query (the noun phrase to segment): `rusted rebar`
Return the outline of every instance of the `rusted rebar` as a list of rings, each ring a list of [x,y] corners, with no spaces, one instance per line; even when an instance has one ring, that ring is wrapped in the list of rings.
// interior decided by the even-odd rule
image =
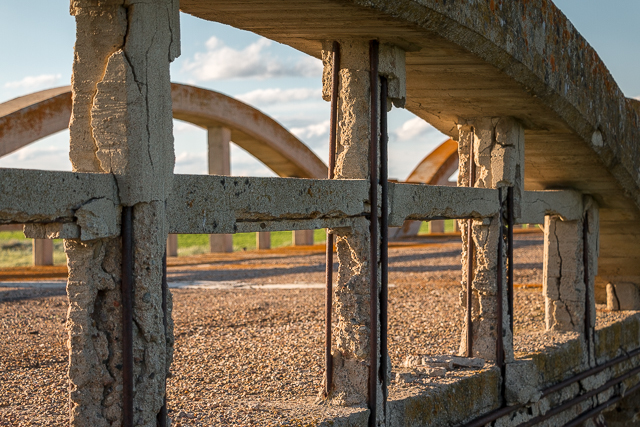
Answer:
[[[375,426],[377,418],[378,365],[379,361],[378,352],[378,228],[378,125],[378,62],[379,44],[377,40],[371,40],[369,45],[370,63],[370,145],[369,150],[370,172],[370,207],[371,211],[370,220],[370,328],[370,353],[368,406],[370,410],[369,426]]]
[[[585,310],[584,327],[585,339],[587,350],[587,356],[588,364],[590,365],[592,331],[591,322],[591,304],[590,281],[589,266],[590,268],[589,255],[589,249],[588,234],[589,222],[588,211],[585,211],[583,222],[583,275],[585,287]]]
[[[387,112],[388,82],[385,77],[380,77],[381,86],[380,91],[380,159],[381,203],[381,219],[380,223],[381,235],[380,253],[381,273],[380,306],[380,363],[378,375],[382,384],[383,409],[386,409],[387,392],[388,384],[387,362],[388,352],[388,317],[388,143]]]
[[[502,395],[504,398],[504,375],[505,371],[504,360],[503,322],[503,300],[504,296],[503,287],[503,269],[504,265],[503,248],[503,244],[505,232],[503,217],[503,193],[502,188],[498,188],[499,208],[498,223],[499,227],[498,240],[497,267],[496,273],[497,277],[497,316],[496,339],[496,364],[499,368],[503,377],[502,386]]]
[[[472,296],[472,289],[474,262],[474,253],[475,251],[473,239],[473,219],[469,218],[467,226],[467,267],[466,306],[466,357],[473,357],[473,335],[472,312],[473,301]],[[470,146],[469,163],[469,187],[474,187],[475,181],[475,172],[474,149],[475,138],[473,135]]]
[[[508,281],[507,286],[508,310],[508,314],[510,321],[510,329],[513,334],[514,308],[513,307],[514,297],[514,272],[515,268],[514,263],[513,246],[514,216],[514,198],[513,187],[507,187],[507,220],[508,224],[507,237],[507,260],[508,264],[507,277]]]
[[[122,255],[121,270],[121,292],[122,314],[122,359],[123,395],[123,416],[122,423],[123,427],[133,427],[133,312],[132,302],[134,257],[133,252],[133,207],[127,206],[122,207],[121,234]]]
[[[333,375],[332,338],[332,308],[333,286],[333,236],[328,228],[326,231],[326,280],[325,317],[325,373],[326,377],[325,386],[325,397],[328,397],[332,385]],[[329,180],[334,178],[335,161],[337,137],[338,95],[339,87],[340,51],[340,44],[335,40],[332,45],[332,55],[333,59],[332,72],[332,88],[331,101],[330,124],[329,159],[328,176]]]
[[[168,293],[167,270],[167,248],[165,248],[165,253],[163,254],[162,265],[162,302],[163,320],[163,324],[165,339],[166,344],[167,329],[168,324],[167,319],[167,301]],[[164,379],[164,389],[163,404],[157,417],[157,427],[167,427],[167,419],[168,415],[167,404],[167,399],[166,392],[167,390],[166,373]]]

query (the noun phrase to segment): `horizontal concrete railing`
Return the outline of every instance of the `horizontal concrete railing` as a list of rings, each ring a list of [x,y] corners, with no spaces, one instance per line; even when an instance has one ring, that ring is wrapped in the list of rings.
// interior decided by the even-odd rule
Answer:
[[[168,201],[169,232],[183,234],[206,234],[349,227],[353,219],[369,215],[369,183],[365,180],[320,180],[288,178],[235,177],[212,175],[175,175],[172,195]],[[118,223],[112,219],[119,215],[104,215],[119,209],[116,183],[114,175],[10,169],[0,169],[0,223],[69,224],[63,233],[59,227],[27,226],[29,237],[40,238],[76,238],[90,239],[119,233]],[[389,226],[400,226],[406,220],[481,218],[496,215],[500,209],[497,190],[476,188],[389,183]],[[582,215],[582,195],[572,191],[526,191],[523,201],[525,214],[518,223],[543,223],[545,215],[556,214],[573,221]],[[69,222],[86,229],[84,235],[78,230],[74,231]],[[66,188],[66,192],[50,192],[50,188]],[[24,194],[33,194],[28,199],[20,196]]]

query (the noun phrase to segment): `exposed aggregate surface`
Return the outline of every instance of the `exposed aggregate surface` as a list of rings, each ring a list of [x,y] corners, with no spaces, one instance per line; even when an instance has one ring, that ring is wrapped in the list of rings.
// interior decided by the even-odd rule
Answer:
[[[248,288],[239,290],[173,289],[176,350],[168,390],[169,414],[175,426],[313,425],[326,417],[350,413],[348,409],[314,405],[322,376],[324,356],[324,290],[311,288],[287,289]],[[63,290],[48,290],[0,288],[0,328],[5,338],[0,346],[0,425],[64,425],[67,419],[66,346],[66,297]],[[408,355],[457,354],[464,314],[459,301],[460,281],[460,239],[452,237],[422,239],[393,245],[390,249],[389,334],[389,352],[393,366],[399,366]],[[253,251],[175,259],[170,262],[169,281],[239,281],[255,284],[316,284],[324,282],[324,257],[322,246],[303,248],[286,248],[261,252]],[[542,234],[516,234],[515,313],[515,350],[517,358],[562,341],[562,337],[544,334],[544,302],[541,294],[542,268]],[[629,314],[598,311],[598,324],[610,323]],[[474,371],[462,370],[432,381],[451,382]],[[401,392],[402,384],[393,384],[389,393]]]

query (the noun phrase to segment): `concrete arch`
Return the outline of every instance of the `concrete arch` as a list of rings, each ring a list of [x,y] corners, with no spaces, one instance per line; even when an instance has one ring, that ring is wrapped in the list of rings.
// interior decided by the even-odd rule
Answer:
[[[256,157],[281,177],[322,178],[327,177],[327,167],[308,147],[282,126],[260,111],[238,100],[214,91],[173,83],[172,88],[172,96],[174,117],[205,128],[222,126],[231,129],[231,140]],[[0,105],[0,158],[39,139],[68,128],[71,112],[71,86],[66,86],[38,92],[14,99]]]
[[[459,163],[458,152],[458,145],[456,141],[452,139],[448,139],[430,153],[416,166],[405,182],[412,183],[420,183],[432,185],[447,185],[448,179],[458,168]]]
[[[406,181],[408,183],[416,183],[432,185],[448,185],[448,179],[458,168],[459,164],[458,151],[458,145],[456,141],[452,139],[448,139],[425,157],[414,169],[410,174]],[[389,230],[390,237],[395,239],[415,236],[418,234],[422,221],[405,221],[402,227]],[[444,225],[443,221],[433,221],[432,226],[436,225],[444,231]]]
[[[622,277],[640,283],[640,149],[640,112],[635,102],[625,97],[598,54],[552,2],[541,0],[504,2],[480,2],[471,8],[466,1],[412,0],[384,1],[338,0],[264,0],[257,8],[246,8],[244,3],[231,0],[180,0],[180,7],[183,12],[253,32],[321,59],[322,42],[329,40],[375,39],[406,50],[406,108],[449,136],[457,138],[459,124],[477,117],[513,117],[525,126],[525,187],[529,190],[570,188],[592,196],[600,207],[600,254],[598,271],[600,283]]]

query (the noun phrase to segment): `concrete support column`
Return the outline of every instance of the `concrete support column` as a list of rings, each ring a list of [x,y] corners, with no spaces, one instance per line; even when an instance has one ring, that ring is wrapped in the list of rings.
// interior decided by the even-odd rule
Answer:
[[[167,313],[163,311],[162,263],[167,237],[165,202],[172,186],[174,162],[169,64],[180,53],[178,0],[113,0],[106,2],[91,0],[72,0],[70,9],[76,20],[77,33],[72,78],[73,103],[70,127],[70,157],[74,171],[113,174],[117,182],[121,206],[133,207],[133,264],[133,425],[154,426],[165,396],[165,381],[173,355],[173,324],[171,316],[171,293],[167,294]],[[123,338],[121,280],[121,238],[82,237],[64,241],[69,271],[67,292],[70,305],[66,324],[69,336],[70,425],[76,427],[105,427],[123,424]],[[109,215],[105,223],[120,223],[120,212],[105,212],[96,200],[95,216]],[[166,329],[162,322],[166,314]]]
[[[379,255],[374,259],[370,259],[370,222],[361,217],[352,228],[332,230],[336,239],[337,257],[339,262],[338,279],[334,289],[335,326],[333,332],[335,346],[332,350],[334,361],[333,387],[327,398],[334,403],[344,405],[362,405],[367,403],[369,368],[373,356],[374,361],[380,360],[379,354],[371,355],[370,330],[370,298],[379,298],[378,294],[370,296],[370,262],[379,262]],[[335,179],[369,179],[370,174],[369,149],[371,134],[370,64],[369,57],[369,42],[350,40],[340,42],[341,52],[341,65],[339,83],[337,150]],[[390,98],[394,98],[399,104],[404,98],[404,53],[394,47],[382,45],[380,49],[380,73],[389,77]],[[323,79],[323,95],[326,101],[331,99],[331,43],[325,43],[323,53],[324,70]],[[384,423],[383,417],[381,385],[379,383],[378,396],[378,422]]]
[[[506,245],[503,245],[502,265],[498,265],[498,242],[503,237],[498,216],[473,221],[471,238],[474,242],[472,290],[472,326],[473,330],[472,343],[473,355],[490,360],[496,360],[498,309],[502,308],[503,347],[506,361],[513,360],[513,339],[508,312],[506,256]],[[469,161],[470,145],[474,145],[474,159],[476,170],[474,187],[485,188],[503,188],[503,203],[506,207],[507,187],[514,187],[514,214],[516,218],[520,215],[520,203],[522,198],[524,169],[524,130],[515,120],[508,118],[483,118],[473,120],[466,124],[459,126],[459,144],[460,170],[458,178],[458,186],[469,186]],[[467,265],[469,258],[467,251],[468,230],[466,221],[460,221],[463,244],[462,258],[463,272],[461,299],[462,306],[466,307],[467,293]],[[498,301],[498,292],[497,271],[499,267],[502,271],[502,300]],[[463,330],[460,353],[464,355],[467,347],[467,331]]]
[[[32,239],[33,265],[37,266],[53,265],[53,240],[49,239]]]
[[[429,228],[430,233],[444,233],[445,229],[445,225],[444,220],[433,220],[431,221],[430,222],[430,230]]]
[[[270,249],[271,247],[271,237],[270,232],[257,232],[256,235],[256,248],[260,250],[263,249]]]
[[[210,127],[208,130],[208,173],[214,175],[230,175],[230,150],[231,132],[229,128],[223,127]],[[233,252],[233,242],[231,234],[212,234],[209,236],[210,248],[210,252],[214,253],[221,252]]]
[[[591,327],[595,327],[595,300],[594,285],[597,272],[597,261],[599,249],[598,237],[599,229],[598,207],[588,198],[585,202],[585,215],[588,219],[587,231],[584,227],[584,219],[573,221],[566,221],[556,215],[545,216],[543,280],[543,291],[545,298],[545,313],[546,329],[551,330],[585,332],[585,317],[588,311],[590,317],[588,323]],[[586,258],[588,283],[585,283],[585,274],[584,239],[586,230],[588,254]]]
[[[177,257],[178,255],[178,235],[176,234],[169,234],[167,238],[167,243],[166,241],[167,249],[167,256],[172,257]]]
[[[314,245],[314,230],[294,230],[292,234],[292,245],[297,246]]]

